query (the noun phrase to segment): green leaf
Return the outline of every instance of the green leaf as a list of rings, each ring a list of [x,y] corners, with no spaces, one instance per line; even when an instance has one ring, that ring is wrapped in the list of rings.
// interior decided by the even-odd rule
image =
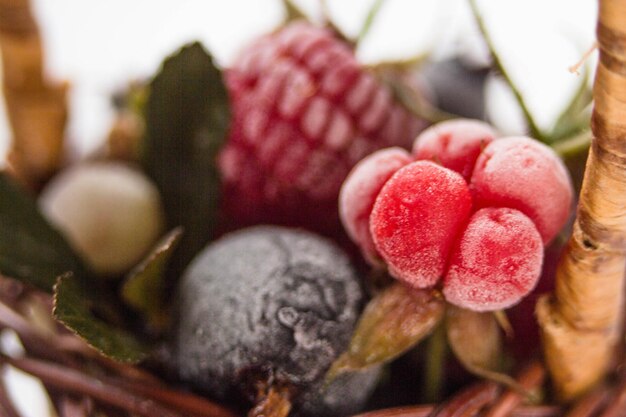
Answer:
[[[365,38],[371,27],[374,21],[378,15],[382,6],[383,6],[385,0],[374,0],[374,2],[367,14],[366,18],[360,31],[357,38],[357,43],[361,42]]]
[[[578,102],[591,95],[586,81],[588,68],[584,68],[585,76],[579,77],[567,72],[567,68],[577,62],[593,39],[581,29],[574,32],[566,28],[577,22],[583,28],[589,17],[585,12],[572,18],[562,10],[568,5],[565,1],[547,2],[495,2],[487,0],[468,0],[476,21],[493,61],[493,67],[501,77],[490,77],[487,83],[487,108],[494,112],[488,116],[493,120],[510,120],[505,111],[499,114],[498,110],[503,107],[497,98],[507,100],[497,91],[504,94],[510,92],[499,89],[500,79],[504,80],[513,96],[522,115],[530,135],[543,142],[550,143],[572,134],[581,128],[582,120],[570,120],[571,116],[576,118],[581,112],[571,112],[572,108],[578,106]],[[532,30],[528,30],[528,21],[532,21]],[[526,36],[519,36],[522,30]],[[503,129],[507,130],[506,121]]]
[[[579,87],[574,97],[568,106],[561,114],[557,120],[550,134],[550,139],[554,142],[558,142],[562,140],[567,140],[578,135],[586,129],[588,129],[590,124],[590,106],[593,98],[591,90],[588,84],[588,74],[586,73],[581,78]]]
[[[54,288],[54,305],[53,314],[55,318],[84,340],[91,346],[104,355],[110,358],[121,362],[136,363],[146,358],[150,351],[149,347],[127,331],[114,327],[96,316],[92,310],[97,307],[91,300],[95,299],[88,288],[73,274],[69,273],[59,277]]]
[[[85,267],[61,235],[49,225],[40,213],[34,199],[5,173],[0,172],[0,273],[35,286],[47,292],[51,292],[58,276],[68,272],[85,275]]]
[[[360,319],[347,351],[334,362],[326,376],[327,383],[332,382],[339,374],[363,369],[376,365],[390,362],[417,344],[434,329],[443,317],[445,302],[432,290],[414,290],[399,282],[393,284],[370,301]]]
[[[130,272],[122,287],[122,296],[125,302],[134,309],[141,313],[152,327],[159,328],[165,321],[165,292],[166,288],[165,281],[165,270],[173,252],[177,246],[182,235],[182,228],[176,228],[163,237],[145,259]]]
[[[228,97],[221,73],[214,65],[211,57],[198,42],[184,47],[164,62],[160,71],[150,83],[145,110],[146,132],[142,152],[142,162],[146,171],[156,183],[162,195],[169,227],[183,226],[185,234],[172,261],[176,270],[181,270],[210,239],[214,233],[216,222],[220,183],[216,166],[216,156],[226,137],[230,116]]]

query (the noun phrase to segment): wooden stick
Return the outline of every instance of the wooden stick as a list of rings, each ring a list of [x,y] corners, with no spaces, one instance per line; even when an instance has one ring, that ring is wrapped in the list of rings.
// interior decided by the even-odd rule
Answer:
[[[8,118],[12,129],[13,139],[9,157],[12,170],[18,178],[31,185],[35,185],[44,180],[61,164],[64,131],[67,117],[66,84],[51,84],[44,77],[44,61],[41,41],[38,28],[33,18],[28,0],[0,0],[0,45],[2,56],[3,86]]]
[[[623,312],[624,279],[626,256],[626,2],[619,0],[600,0],[597,34],[600,55],[594,87],[594,108],[592,118],[593,138],[582,186],[577,217],[569,243],[558,267],[555,294],[550,298],[543,298],[538,305],[538,315],[542,330],[545,358],[557,392],[561,399],[569,401],[582,394],[603,378],[610,364],[619,337]]]

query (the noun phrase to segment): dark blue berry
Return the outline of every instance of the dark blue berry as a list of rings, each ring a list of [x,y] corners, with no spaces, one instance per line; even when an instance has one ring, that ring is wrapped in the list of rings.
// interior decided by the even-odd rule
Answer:
[[[178,310],[173,338],[173,355],[180,378],[218,398],[245,396],[256,383],[269,380],[292,388],[294,415],[337,416],[354,412],[361,406],[375,385],[378,370],[349,375],[324,389],[323,382],[325,374],[331,364],[347,347],[365,295],[348,258],[330,242],[310,233],[278,227],[262,226],[233,233],[211,244],[198,255],[183,275],[178,291]]]

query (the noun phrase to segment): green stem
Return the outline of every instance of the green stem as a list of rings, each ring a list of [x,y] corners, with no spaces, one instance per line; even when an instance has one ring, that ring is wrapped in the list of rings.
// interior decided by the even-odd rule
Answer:
[[[367,15],[361,30],[358,35],[357,40],[357,44],[361,42],[365,37],[371,28],[372,25],[385,0],[375,0]]]
[[[585,150],[590,146],[592,138],[592,133],[590,130],[586,130],[586,131],[556,143],[552,145],[553,150],[563,159],[574,156]]]
[[[283,5],[285,9],[286,15],[286,23],[291,22],[296,20],[307,19],[306,14],[291,0],[282,0]]]
[[[441,401],[445,376],[445,363],[447,355],[447,344],[445,326],[445,321],[439,324],[427,342],[426,351],[426,366],[423,383],[424,391],[424,401],[435,403]]]
[[[496,52],[495,47],[486,27],[485,23],[480,13],[476,0],[469,0],[469,3],[476,22],[488,48],[492,57],[495,67],[509,86],[515,97],[522,111],[531,135],[535,138],[545,143],[547,142],[547,139],[538,126],[535,121],[520,91],[514,83],[501,61],[499,56]]]

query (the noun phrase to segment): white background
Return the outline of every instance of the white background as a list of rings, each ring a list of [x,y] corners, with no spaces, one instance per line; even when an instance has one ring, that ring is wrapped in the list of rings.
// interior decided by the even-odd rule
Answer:
[[[83,154],[94,148],[105,136],[112,119],[110,93],[121,88],[130,80],[150,77],[156,71],[161,60],[184,43],[194,40],[202,40],[221,65],[228,65],[242,45],[258,34],[267,32],[281,23],[284,13],[280,0],[106,0],[32,0],[41,26],[45,45],[47,72],[52,79],[71,81],[70,121],[67,133],[71,144]],[[590,0],[479,0],[494,31],[494,39],[500,40],[515,77],[528,92],[529,103],[541,125],[548,126],[578,83],[566,68],[576,62],[593,41],[596,1]],[[369,34],[357,52],[362,63],[431,53],[431,59],[441,59],[460,52],[474,62],[485,62],[488,58],[465,0],[387,0]],[[336,23],[351,35],[356,35],[373,0],[326,0],[327,5]],[[491,107],[496,109],[492,119],[507,133],[516,133],[521,128],[515,110],[501,103],[510,99],[496,85]],[[9,130],[0,107],[0,164],[9,140]],[[299,4],[317,20],[321,17],[318,0],[298,0]]]

